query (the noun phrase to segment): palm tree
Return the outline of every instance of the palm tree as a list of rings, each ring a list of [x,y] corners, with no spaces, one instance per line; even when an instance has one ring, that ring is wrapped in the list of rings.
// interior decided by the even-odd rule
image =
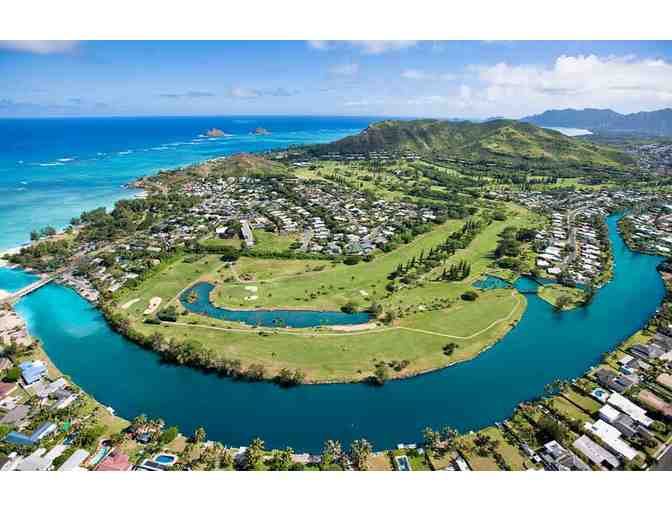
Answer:
[[[146,415],[142,414],[133,419],[133,420],[131,424],[132,428],[136,431],[141,429],[147,425],[147,419]]]
[[[367,462],[372,452],[372,445],[365,439],[360,439],[352,442],[350,448],[350,456],[355,465],[358,470],[363,471],[367,470]]]
[[[336,440],[327,440],[324,444],[323,452],[322,457],[322,465],[327,466],[333,463],[337,463],[341,460],[343,455],[342,450],[341,443]]]
[[[257,465],[261,460],[263,456],[264,446],[264,441],[259,438],[254,438],[247,449],[244,454],[244,465],[245,469],[250,470],[255,469]]]
[[[199,444],[204,442],[206,438],[206,433],[204,428],[203,427],[199,427],[194,431],[193,441],[195,444]]]

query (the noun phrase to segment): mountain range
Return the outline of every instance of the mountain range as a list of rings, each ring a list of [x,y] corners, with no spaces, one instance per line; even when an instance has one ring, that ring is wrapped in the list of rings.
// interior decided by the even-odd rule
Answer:
[[[601,133],[630,133],[667,136],[672,135],[672,108],[668,108],[649,112],[640,112],[628,114],[621,114],[609,109],[591,109],[578,109],[549,110],[537,115],[525,117],[519,120],[541,126],[558,127],[581,128]]]

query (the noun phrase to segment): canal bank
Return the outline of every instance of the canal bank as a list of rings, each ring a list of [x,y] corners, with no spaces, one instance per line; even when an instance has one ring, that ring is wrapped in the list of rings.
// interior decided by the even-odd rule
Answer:
[[[614,279],[600,290],[590,306],[560,313],[535,295],[527,295],[528,308],[518,325],[490,349],[473,360],[415,378],[391,382],[380,388],[353,384],[313,385],[284,390],[271,384],[239,382],[160,362],[157,355],[126,341],[111,330],[100,313],[70,289],[51,284],[22,300],[16,307],[27,321],[32,334],[40,338],[52,361],[93,397],[114,407],[121,416],[132,417],[142,413],[163,418],[186,432],[203,425],[211,438],[232,445],[248,444],[255,435],[263,438],[272,447],[292,446],[297,451],[320,451],[324,439],[337,439],[346,444],[356,438],[367,437],[377,449],[388,448],[402,441],[418,439],[422,428],[450,425],[463,431],[476,430],[507,417],[519,402],[539,396],[550,381],[577,377],[599,361],[601,355],[638,330],[655,311],[664,294],[664,286],[655,268],[661,258],[631,252],[616,233],[617,215],[608,220],[616,265]]]

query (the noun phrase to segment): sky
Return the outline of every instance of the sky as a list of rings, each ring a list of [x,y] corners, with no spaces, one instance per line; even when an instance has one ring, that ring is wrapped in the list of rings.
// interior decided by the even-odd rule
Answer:
[[[610,108],[623,114],[672,107],[672,42],[638,41],[555,41],[97,41],[0,41],[0,117],[150,115],[359,115],[458,118],[521,117],[550,109],[573,108]]]

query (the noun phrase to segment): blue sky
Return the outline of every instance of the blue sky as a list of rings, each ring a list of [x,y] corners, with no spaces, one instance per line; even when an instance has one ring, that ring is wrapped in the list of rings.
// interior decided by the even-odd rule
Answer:
[[[600,42],[428,41],[85,41],[0,41],[0,116],[137,115],[224,115],[228,114],[351,115],[377,115],[482,118],[493,116],[518,117],[551,108],[584,107],[612,108],[623,113],[672,107],[672,42]]]

